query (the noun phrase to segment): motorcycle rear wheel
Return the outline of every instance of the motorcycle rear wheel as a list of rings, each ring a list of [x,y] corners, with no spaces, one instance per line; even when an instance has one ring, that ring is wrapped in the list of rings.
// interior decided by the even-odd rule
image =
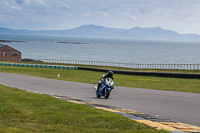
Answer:
[[[101,98],[101,95],[96,92],[96,96],[97,98]]]

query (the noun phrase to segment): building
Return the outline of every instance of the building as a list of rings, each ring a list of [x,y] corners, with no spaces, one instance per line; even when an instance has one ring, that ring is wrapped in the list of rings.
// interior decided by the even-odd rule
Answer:
[[[21,52],[7,45],[0,44],[0,61],[21,61]]]

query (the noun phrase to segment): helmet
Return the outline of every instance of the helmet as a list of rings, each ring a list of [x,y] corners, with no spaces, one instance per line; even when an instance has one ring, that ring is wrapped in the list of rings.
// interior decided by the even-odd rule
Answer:
[[[108,76],[111,77],[113,76],[113,72],[112,71],[108,71]]]

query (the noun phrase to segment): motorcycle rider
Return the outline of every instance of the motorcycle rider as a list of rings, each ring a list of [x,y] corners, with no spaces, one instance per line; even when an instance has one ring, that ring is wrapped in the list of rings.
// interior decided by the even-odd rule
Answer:
[[[104,83],[106,78],[112,78],[110,79],[114,80],[113,77],[113,72],[112,71],[108,71],[108,74],[103,76],[103,78],[102,76],[98,82],[97,93],[99,93],[99,88],[102,84],[103,83]],[[115,87],[111,88],[114,89],[114,88]]]

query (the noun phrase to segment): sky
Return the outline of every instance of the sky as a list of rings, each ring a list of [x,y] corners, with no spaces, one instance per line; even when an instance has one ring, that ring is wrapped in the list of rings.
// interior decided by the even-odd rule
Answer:
[[[160,27],[164,29],[172,30],[177,32],[183,34],[191,33],[200,34],[200,0],[0,0],[0,27],[3,27],[15,29],[42,30],[63,30],[70,29],[84,25],[92,24],[97,25],[113,28],[125,29],[129,29],[137,26],[142,28],[151,27]]]

